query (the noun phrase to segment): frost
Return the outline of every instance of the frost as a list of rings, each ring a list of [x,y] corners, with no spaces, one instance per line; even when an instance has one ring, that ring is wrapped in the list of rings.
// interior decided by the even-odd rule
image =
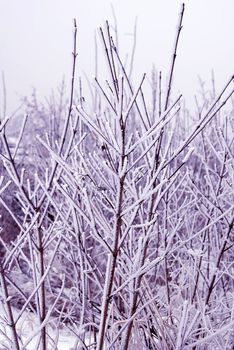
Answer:
[[[185,156],[182,161],[182,163],[186,163],[189,159],[192,153],[194,152],[195,148],[194,147],[190,147],[188,150],[187,154]]]
[[[113,40],[116,36],[108,22],[100,34],[107,63],[107,78],[105,69],[100,69],[102,85],[96,79],[84,106],[74,103],[81,101],[83,81],[75,81],[68,100],[62,95],[48,99],[49,106],[38,103],[35,95],[27,108],[33,117],[27,119],[27,123],[18,129],[5,127],[1,135],[0,196],[0,294],[1,298],[0,319],[0,348],[25,350],[118,349],[128,350],[139,349],[231,349],[234,336],[233,330],[234,290],[232,265],[233,259],[233,162],[231,130],[233,126],[233,107],[231,103],[232,81],[227,82],[225,89],[216,97],[206,92],[204,101],[197,100],[198,115],[188,115],[181,102],[181,95],[173,100],[172,82],[176,47],[174,53],[169,83],[165,84],[166,74],[153,72],[147,76],[147,86],[145,91],[146,76],[135,86],[135,77],[127,75],[131,68],[123,62]],[[15,148],[11,148],[12,136],[23,152],[14,157]],[[182,5],[177,35],[178,40],[182,26],[183,9]],[[231,110],[223,113],[223,105]],[[76,55],[74,46],[73,59]]]
[[[203,251],[200,249],[189,249],[188,252],[189,254],[195,257],[199,257],[205,254],[205,251]]]

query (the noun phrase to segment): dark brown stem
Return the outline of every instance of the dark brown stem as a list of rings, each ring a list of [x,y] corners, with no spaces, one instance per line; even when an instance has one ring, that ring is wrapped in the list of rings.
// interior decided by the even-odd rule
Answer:
[[[183,17],[184,13],[184,9],[185,7],[183,2],[182,6],[179,23],[176,39],[175,44],[174,51],[173,55],[172,62],[168,84],[166,99],[165,104],[164,110],[167,110],[169,102],[171,89],[172,85],[172,81],[174,72],[175,62],[177,55],[177,49],[179,41],[180,33],[181,33]]]
[[[72,72],[71,83],[70,98],[67,117],[66,120],[61,137],[61,139],[59,147],[59,152],[58,150],[59,155],[61,155],[64,147],[65,142],[69,124],[71,117],[74,95],[75,74],[76,69],[77,49],[77,26],[75,18],[74,21],[74,30],[73,53],[72,51],[73,59]],[[51,172],[50,177],[48,183],[48,190],[51,186],[58,166],[58,163],[56,162]],[[38,207],[40,207],[44,201],[46,196],[47,195],[43,194],[38,204]]]
[[[16,325],[14,321],[13,311],[12,310],[10,296],[8,292],[8,289],[6,280],[5,276],[5,272],[1,264],[0,265],[0,276],[1,286],[4,298],[4,302],[5,302],[8,320],[8,324],[11,330],[12,334],[12,342],[13,342],[12,346],[13,346],[12,350],[20,350],[19,340],[18,337],[16,327]]]
[[[37,232],[38,245],[39,257],[39,282],[43,277],[45,272],[44,251],[43,243],[42,238],[42,229],[38,227]],[[40,286],[39,293],[39,303],[40,311],[39,309],[40,315],[40,321],[41,325],[44,321],[46,316],[46,299],[45,288],[45,284],[44,279]],[[46,350],[47,348],[46,326],[42,328],[41,333],[41,342],[42,340],[41,346],[41,350]]]

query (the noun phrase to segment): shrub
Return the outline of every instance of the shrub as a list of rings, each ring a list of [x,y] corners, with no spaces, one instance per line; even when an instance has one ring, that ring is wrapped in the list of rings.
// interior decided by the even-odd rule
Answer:
[[[134,89],[111,37],[109,23],[101,34],[110,77],[105,87],[95,78],[94,92],[96,99],[93,107],[89,108],[80,94],[78,105],[74,103],[74,84],[76,61],[76,29],[75,25],[71,94],[63,127],[58,136],[41,133],[36,136],[36,154],[34,166],[25,164],[26,172],[21,168],[9,147],[7,128],[1,123],[2,142],[5,150],[2,157],[6,175],[1,184],[1,199],[17,226],[19,231],[15,240],[9,244],[3,243],[5,254],[0,266],[2,304],[6,314],[0,321],[12,331],[6,340],[10,349],[25,349],[35,336],[41,349],[45,350],[49,344],[56,349],[61,326],[70,330],[77,339],[76,348],[111,349],[231,349],[233,337],[233,192],[233,111],[224,114],[223,107],[232,97],[231,79],[220,94],[212,100],[206,112],[202,112],[189,130],[183,127],[189,124],[181,103],[181,95],[174,102],[171,97],[172,78],[183,13],[182,9],[167,91],[162,91],[160,74],[157,85],[153,87],[157,94],[152,106],[147,104],[143,91],[145,75]],[[37,316],[36,332],[23,339],[18,326],[27,309]],[[13,182],[23,215],[19,218],[6,200]],[[13,307],[20,304],[21,309],[15,316]],[[36,117],[39,110],[33,107]]]

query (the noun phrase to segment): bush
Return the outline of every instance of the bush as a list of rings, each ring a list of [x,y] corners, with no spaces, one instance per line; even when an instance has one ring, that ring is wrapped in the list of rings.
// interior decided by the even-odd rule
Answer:
[[[101,31],[110,78],[106,87],[95,78],[94,92],[95,97],[93,108],[88,108],[83,96],[79,96],[80,105],[73,102],[76,55],[76,29],[75,25],[71,95],[64,124],[58,135],[37,131],[37,136],[31,134],[35,151],[29,163],[25,157],[24,168],[19,164],[19,159],[9,147],[7,128],[1,124],[4,176],[1,185],[1,199],[18,229],[17,236],[12,242],[2,243],[5,254],[0,265],[2,305],[7,315],[0,322],[12,332],[5,341],[9,349],[25,349],[33,338],[37,337],[42,350],[49,344],[56,349],[55,328],[59,337],[61,326],[72,331],[77,339],[77,349],[151,349],[231,349],[233,338],[233,208],[233,110],[223,113],[223,107],[232,97],[231,78],[220,95],[211,100],[206,112],[199,113],[190,129],[186,111],[182,107],[180,95],[174,102],[171,97],[172,77],[183,14],[182,10],[167,91],[162,91],[160,76],[154,89],[157,93],[152,106],[147,104],[143,92],[144,76],[134,89],[112,40],[108,23],[105,32]],[[36,315],[38,323],[35,332],[24,339],[17,326],[28,310]],[[11,197],[10,186],[14,187],[15,195],[21,207],[21,215],[14,214],[14,209],[6,200]],[[24,146],[24,127],[16,143]],[[33,113],[36,118],[39,111],[34,104]],[[14,309],[21,307],[15,317]]]

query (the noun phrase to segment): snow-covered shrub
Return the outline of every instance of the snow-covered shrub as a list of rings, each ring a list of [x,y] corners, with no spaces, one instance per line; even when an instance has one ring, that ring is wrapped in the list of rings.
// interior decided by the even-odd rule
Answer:
[[[80,95],[78,105],[73,97],[76,59],[76,41],[74,39],[72,87],[68,110],[58,135],[37,131],[33,138],[37,156],[43,154],[41,161],[35,156],[36,165],[24,172],[9,148],[7,129],[2,125],[3,156],[6,176],[1,183],[1,198],[8,194],[8,179],[14,184],[23,215],[19,217],[12,213],[12,209],[6,204],[19,229],[18,237],[10,244],[5,245],[5,255],[0,264],[1,298],[6,315],[1,317],[0,322],[12,332],[6,339],[11,349],[27,349],[32,339],[36,338],[41,349],[56,348],[61,328],[66,327],[78,339],[74,349],[212,349],[216,348],[231,349],[233,341],[233,202],[233,108],[229,105],[229,112],[221,112],[233,93],[230,80],[219,96],[213,96],[205,111],[199,112],[189,130],[184,126],[191,124],[181,102],[181,96],[173,98],[171,91],[174,59],[166,90],[162,89],[160,77],[154,90],[159,93],[151,105],[144,95],[145,73],[137,86],[133,86],[113,41],[108,23],[101,34],[109,75],[107,83],[102,85],[96,77],[93,86],[93,106]],[[23,338],[18,330],[18,324],[27,311],[38,319],[35,332]],[[36,118],[40,109],[34,105],[32,111]],[[19,304],[21,309],[15,315],[14,310]],[[182,10],[177,38],[181,30]]]

